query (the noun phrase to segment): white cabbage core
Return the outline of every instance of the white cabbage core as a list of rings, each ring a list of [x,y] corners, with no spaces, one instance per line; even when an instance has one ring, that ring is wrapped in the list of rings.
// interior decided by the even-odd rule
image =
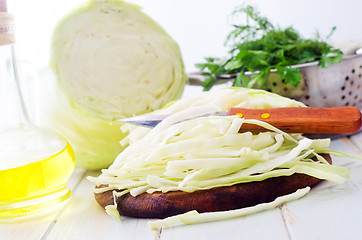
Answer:
[[[55,31],[53,47],[53,66],[65,91],[70,98],[73,104],[107,119],[115,119],[145,113],[163,107],[168,101],[180,98],[186,79],[182,59],[178,46],[157,23],[140,11],[139,7],[121,2],[93,2],[85,8],[78,10],[63,21]]]

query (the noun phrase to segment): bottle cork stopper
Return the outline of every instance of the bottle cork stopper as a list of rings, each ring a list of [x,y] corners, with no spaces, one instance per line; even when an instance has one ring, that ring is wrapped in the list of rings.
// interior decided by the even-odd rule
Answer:
[[[7,0],[0,0],[0,45],[6,45],[15,43],[14,25],[13,21],[14,21],[13,15],[9,14],[7,11]]]
[[[0,0],[0,12],[7,12],[7,1],[5,0]]]

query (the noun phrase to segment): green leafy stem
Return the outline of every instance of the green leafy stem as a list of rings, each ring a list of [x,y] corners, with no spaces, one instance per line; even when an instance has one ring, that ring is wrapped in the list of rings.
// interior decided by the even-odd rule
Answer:
[[[233,24],[234,29],[227,36],[225,44],[230,45],[229,57],[223,59],[210,57],[205,58],[205,63],[195,64],[202,71],[202,75],[208,76],[203,83],[203,87],[205,91],[209,90],[213,87],[219,76],[226,74],[236,74],[233,84],[233,86],[242,86],[250,88],[256,85],[260,87],[265,87],[268,75],[272,69],[277,70],[278,76],[282,79],[285,84],[290,84],[296,87],[299,85],[301,78],[300,69],[293,67],[293,65],[317,61],[319,66],[326,69],[330,63],[337,63],[342,61],[343,52],[328,45],[327,41],[336,29],[334,26],[329,35],[323,40],[317,32],[315,39],[303,39],[297,31],[292,27],[285,28],[275,27],[265,17],[261,17],[259,12],[252,6],[237,7],[231,15],[237,17],[246,15],[246,24],[239,25]],[[246,76],[245,72],[253,72],[251,76]]]

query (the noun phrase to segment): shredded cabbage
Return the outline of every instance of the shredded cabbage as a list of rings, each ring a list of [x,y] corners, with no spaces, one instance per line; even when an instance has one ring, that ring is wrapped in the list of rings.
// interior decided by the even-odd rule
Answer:
[[[259,90],[254,90],[239,88],[231,88],[202,93],[201,95],[180,100],[157,112],[171,115],[151,130],[143,127],[122,126],[123,130],[130,130],[129,139],[132,144],[119,154],[111,166],[107,169],[103,169],[101,175],[97,177],[89,177],[89,180],[97,184],[96,193],[113,190],[115,198],[128,193],[135,197],[140,194],[146,193],[178,191],[191,192],[219,187],[251,182],[282,176],[289,176],[295,173],[300,173],[337,183],[343,183],[348,176],[347,168],[331,165],[319,154],[324,153],[334,153],[329,149],[330,139],[309,139],[300,134],[288,134],[264,122],[251,119],[243,119],[236,116],[215,116],[214,112],[225,111],[232,106],[240,106],[252,108],[259,108],[305,106],[298,102]],[[295,195],[282,197],[272,203],[233,212],[212,214],[198,214],[194,212],[172,218],[151,223],[152,228],[169,225],[175,221],[180,221],[186,223],[193,223],[233,217],[273,207],[296,196],[300,197],[305,194],[306,190],[301,190]],[[239,133],[238,131],[244,123],[256,124],[270,130],[256,134],[249,132]],[[211,116],[197,117],[201,114],[207,113]],[[114,209],[111,204],[107,209]]]
[[[326,140],[313,140],[303,137],[299,134],[290,135],[281,131],[262,132],[254,135],[250,132],[241,133],[237,132],[243,122],[258,124],[273,129],[271,125],[255,120],[241,120],[236,116],[228,116],[222,117],[210,116],[177,123],[180,119],[175,118],[167,124],[154,129],[142,139],[125,149],[108,169],[104,169],[99,177],[90,179],[98,184],[109,185],[103,188],[97,188],[96,192],[107,191],[111,189],[126,190],[134,196],[144,193],[179,191],[190,192],[254,181],[260,181],[271,177],[288,176],[295,173],[304,173],[322,179],[338,183],[343,183],[348,174],[345,168],[330,165],[320,156],[318,163],[310,159],[320,152],[327,152]],[[191,110],[187,109],[181,113],[189,118]]]
[[[274,201],[267,203],[262,203],[252,207],[247,207],[245,208],[226,211],[214,212],[199,213],[195,210],[160,220],[150,221],[148,224],[151,229],[156,230],[160,228],[165,228],[174,226],[182,224],[192,224],[223,220],[236,218],[271,209],[288,202],[296,200],[304,196],[310,191],[310,187],[305,187],[307,188],[300,189],[293,193],[276,198]]]

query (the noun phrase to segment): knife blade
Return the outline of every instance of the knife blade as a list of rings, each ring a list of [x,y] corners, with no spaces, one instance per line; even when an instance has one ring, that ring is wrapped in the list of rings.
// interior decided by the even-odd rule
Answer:
[[[285,108],[255,109],[237,108],[231,108],[226,112],[219,112],[211,115],[216,116],[227,116],[236,115],[245,119],[254,119],[266,122],[283,131],[290,133],[324,134],[350,134],[358,132],[361,128],[362,123],[361,116],[361,111],[355,107],[318,108],[302,107],[287,107]],[[154,127],[170,115],[148,115],[122,119],[117,120],[119,121],[149,127]],[[249,131],[255,132],[268,131],[259,126],[252,124],[244,123],[240,129],[240,132]],[[195,116],[200,117],[210,116],[210,114],[206,115]],[[190,120],[188,118],[182,121]]]

